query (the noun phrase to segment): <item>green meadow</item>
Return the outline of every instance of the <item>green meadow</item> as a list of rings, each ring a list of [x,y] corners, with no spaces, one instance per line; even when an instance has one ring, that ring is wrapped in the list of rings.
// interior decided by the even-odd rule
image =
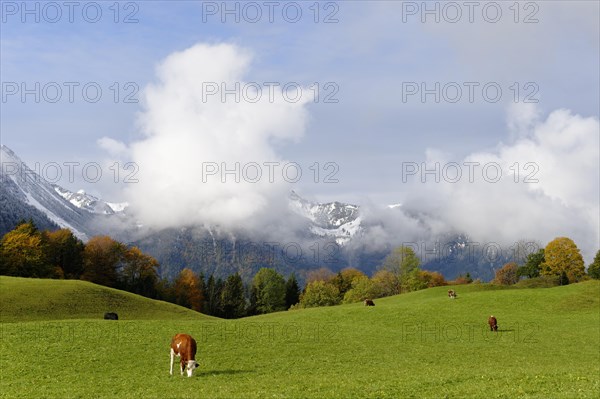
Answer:
[[[41,280],[0,277],[1,380],[0,397],[13,398],[450,398],[597,398],[600,390],[600,282],[592,281],[555,288],[520,288],[500,289],[487,285],[440,287],[376,300],[375,308],[356,304],[282,312],[236,320],[223,320],[202,315],[180,307],[80,281]],[[178,332],[190,333],[198,342],[197,360],[200,365],[192,378],[169,375],[169,341]],[[493,334],[487,326],[487,317],[492,314],[498,318],[499,331]],[[102,320],[105,311],[116,311],[120,321]],[[448,288],[457,289],[458,298],[452,301],[446,294]]]

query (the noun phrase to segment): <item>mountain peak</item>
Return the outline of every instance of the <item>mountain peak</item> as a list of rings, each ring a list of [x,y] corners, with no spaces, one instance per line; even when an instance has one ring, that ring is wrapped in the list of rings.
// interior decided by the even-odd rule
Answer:
[[[1,190],[16,200],[31,206],[42,212],[47,218],[58,226],[72,230],[75,235],[84,240],[92,232],[89,226],[96,214],[109,215],[122,211],[126,205],[122,204],[110,204],[86,193],[83,189],[75,193],[50,182],[29,167],[6,145],[2,145],[0,153],[2,165],[0,170]]]
[[[328,236],[334,238],[339,245],[345,244],[356,234],[361,230],[361,221],[359,215],[359,207],[355,205],[343,203],[337,201],[326,203],[315,203],[307,200],[298,195],[293,189],[290,194],[290,207],[295,213],[308,219],[311,224],[311,232],[322,237]]]

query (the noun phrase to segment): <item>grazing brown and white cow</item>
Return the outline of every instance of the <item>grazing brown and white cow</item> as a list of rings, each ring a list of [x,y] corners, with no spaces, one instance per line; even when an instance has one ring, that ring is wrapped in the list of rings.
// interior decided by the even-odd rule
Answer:
[[[449,297],[453,299],[457,297],[457,293],[453,290],[448,290],[448,297]]]
[[[374,301],[370,299],[365,299],[364,304],[366,306],[375,306]]]
[[[497,331],[498,329],[497,323],[497,319],[492,315],[488,318],[488,323],[490,327],[490,331]]]
[[[197,348],[196,341],[189,334],[177,334],[172,338],[171,345],[171,351],[170,374],[173,375],[173,365],[175,356],[180,356],[180,372],[182,376],[185,368],[188,377],[191,377],[194,370],[199,366],[195,359]]]

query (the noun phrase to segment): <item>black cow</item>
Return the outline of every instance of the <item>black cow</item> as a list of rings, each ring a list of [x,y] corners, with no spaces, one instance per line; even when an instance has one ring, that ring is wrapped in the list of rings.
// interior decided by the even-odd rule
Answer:
[[[365,299],[364,304],[366,306],[375,306],[374,302],[372,301],[374,300],[369,299]]]
[[[118,320],[118,316],[117,313],[112,312],[108,312],[104,314],[104,319],[107,320]]]

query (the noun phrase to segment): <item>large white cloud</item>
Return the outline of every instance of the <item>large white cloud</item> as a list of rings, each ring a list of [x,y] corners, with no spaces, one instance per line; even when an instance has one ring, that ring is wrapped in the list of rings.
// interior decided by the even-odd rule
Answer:
[[[126,195],[141,223],[158,228],[192,225],[216,225],[228,229],[275,227],[283,236],[293,230],[286,203],[290,187],[281,177],[280,166],[272,183],[265,175],[259,182],[235,181],[230,174],[223,183],[220,176],[203,176],[203,165],[209,162],[231,168],[236,164],[286,162],[278,154],[277,143],[297,140],[302,137],[307,121],[306,98],[294,103],[276,95],[273,102],[265,92],[258,102],[222,100],[220,95],[202,96],[207,83],[223,83],[231,89],[237,81],[243,86],[250,81],[252,54],[243,48],[230,44],[208,45],[200,44],[167,57],[157,69],[157,82],[145,88],[143,99],[144,108],[139,119],[142,137],[128,147],[131,159],[139,166],[138,183],[127,186]],[[599,247],[599,126],[597,117],[583,117],[565,109],[556,110],[543,117],[540,109],[532,104],[511,104],[508,113],[506,141],[489,150],[476,152],[459,160],[435,148],[428,149],[426,163],[431,168],[437,161],[442,169],[452,161],[461,167],[462,177],[455,182],[441,181],[436,183],[430,174],[424,184],[418,175],[402,187],[406,195],[402,200],[405,213],[377,209],[371,205],[362,208],[365,225],[378,226],[377,220],[384,220],[385,229],[370,228],[372,236],[364,238],[375,247],[456,231],[468,233],[475,240],[510,245],[521,239],[535,239],[545,244],[556,236],[568,236],[574,239],[588,261]],[[101,142],[105,148],[122,153],[122,146],[108,139]],[[447,178],[455,176],[454,168],[446,168]],[[469,179],[469,163],[474,166],[473,181]],[[500,168],[501,177],[497,180],[495,164]],[[411,218],[417,212],[421,221]]]
[[[436,150],[428,150],[427,168],[432,169],[437,161],[440,166],[440,182],[436,183],[433,175],[425,175],[423,184],[420,174],[415,175],[411,183],[406,208],[420,210],[434,219],[445,221],[443,229],[455,229],[466,232],[479,240],[510,245],[521,239],[536,239],[544,244],[558,236],[568,236],[575,240],[588,260],[592,258],[600,243],[599,206],[600,175],[599,154],[599,138],[600,126],[597,118],[579,116],[566,109],[554,110],[543,121],[539,117],[539,109],[514,105],[509,112],[509,124],[513,129],[510,135],[513,139],[507,143],[501,143],[493,150],[474,153],[457,162]],[[456,180],[456,167],[448,166],[444,177],[444,166],[454,162],[461,167],[462,177]],[[472,182],[469,178],[469,162],[473,166]],[[501,178],[497,180],[498,170],[501,170]]]
[[[299,139],[303,134],[307,120],[305,107],[307,97],[295,102],[281,95],[281,88],[274,87],[274,96],[261,81],[254,85],[250,78],[252,53],[233,44],[199,45],[171,54],[157,68],[158,81],[145,88],[143,95],[143,111],[138,118],[143,138],[130,145],[131,158],[139,166],[138,183],[127,186],[127,198],[140,221],[147,226],[159,228],[198,224],[217,225],[223,227],[252,227],[260,220],[274,215],[277,207],[284,207],[289,189],[282,170],[285,161],[278,156],[276,146],[282,142]],[[227,95],[223,101],[221,88],[234,89],[239,86],[237,101],[234,94]],[[269,168],[263,162],[280,162],[280,166],[273,166],[274,179],[269,179]],[[223,169],[234,170],[239,163],[239,181],[233,174],[223,175]],[[257,182],[257,172],[263,173]],[[261,168],[251,167],[255,162]],[[217,94],[209,94],[216,89]]]

